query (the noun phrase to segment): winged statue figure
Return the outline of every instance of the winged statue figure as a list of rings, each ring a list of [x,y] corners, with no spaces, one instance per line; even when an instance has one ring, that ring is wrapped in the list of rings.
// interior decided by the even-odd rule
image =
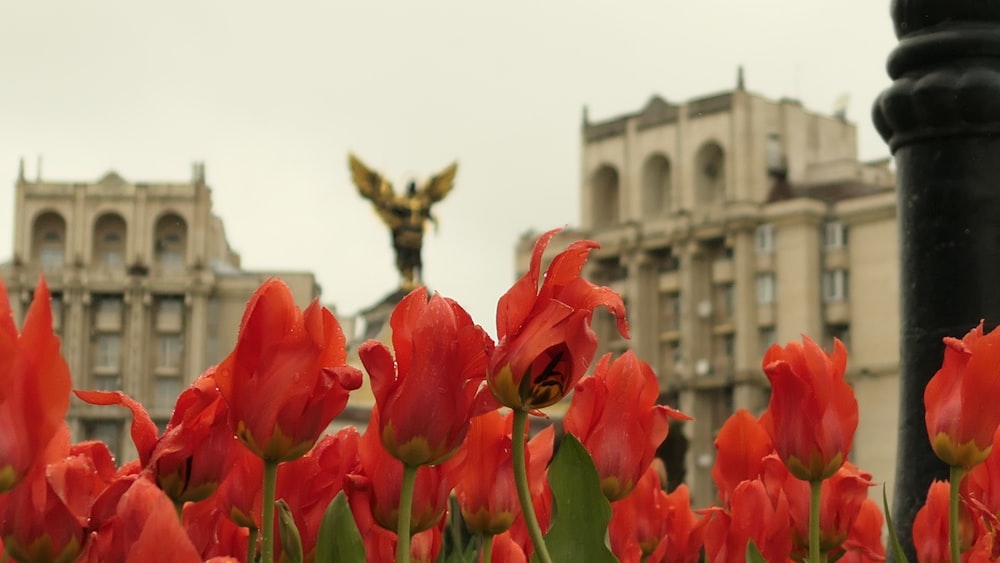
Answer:
[[[390,230],[392,242],[396,255],[396,265],[401,277],[400,285],[405,289],[412,289],[421,283],[422,262],[421,255],[424,227],[428,221],[437,226],[436,218],[431,214],[431,207],[446,197],[453,187],[458,165],[454,163],[429,179],[419,189],[414,181],[410,181],[404,193],[396,194],[392,185],[384,176],[368,167],[352,154],[348,154],[348,161],[353,181],[362,197],[371,201],[377,214]]]

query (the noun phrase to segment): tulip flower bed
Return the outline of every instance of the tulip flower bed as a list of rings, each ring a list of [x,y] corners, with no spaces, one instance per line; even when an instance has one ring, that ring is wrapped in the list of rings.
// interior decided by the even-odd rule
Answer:
[[[0,533],[5,561],[36,562],[426,562],[669,562],[794,561],[855,563],[884,560],[882,509],[867,497],[873,477],[847,461],[858,420],[857,403],[844,377],[848,353],[838,340],[829,354],[807,338],[768,350],[762,366],[773,387],[769,407],[760,418],[737,411],[717,433],[714,476],[720,505],[694,511],[684,484],[667,494],[653,453],[668,433],[669,421],[689,418],[670,407],[656,404],[659,383],[650,367],[631,353],[600,358],[587,378],[598,343],[589,323],[597,306],[614,314],[620,334],[629,336],[621,296],[579,277],[594,242],[578,241],[556,256],[542,276],[542,255],[555,230],[536,243],[529,272],[498,300],[496,343],[457,303],[419,288],[402,299],[391,316],[392,347],[370,340],[358,350],[377,403],[363,435],[353,427],[323,435],[365,375],[346,363],[345,338],[334,316],[315,302],[301,312],[280,280],[265,281],[248,303],[234,351],[182,393],[162,434],[141,405],[121,392],[74,391],[82,401],[132,411],[131,434],[140,459],[117,466],[102,442],[71,443],[66,420],[72,381],[52,328],[49,293],[41,280],[19,335],[0,282]],[[946,338],[943,365],[926,390],[927,425],[933,450],[952,467],[952,482],[933,484],[912,530],[920,562],[993,561],[1000,550],[1000,447],[993,454],[999,422],[1000,330],[984,336],[982,324],[961,339]],[[566,434],[555,454],[552,426],[528,440],[527,420],[572,392],[572,401],[563,423]]]

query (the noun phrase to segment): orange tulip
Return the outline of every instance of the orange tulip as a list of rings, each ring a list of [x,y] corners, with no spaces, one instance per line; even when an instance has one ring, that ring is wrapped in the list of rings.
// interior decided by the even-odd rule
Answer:
[[[541,262],[546,246],[559,229],[543,234],[536,243],[531,259],[529,272],[514,284],[499,300],[496,320],[499,342],[490,359],[487,380],[494,395],[503,405],[514,409],[530,411],[552,405],[562,399],[576,384],[588,369],[597,347],[597,338],[590,325],[594,310],[599,306],[604,306],[615,315],[620,333],[627,338],[629,334],[623,301],[620,296],[609,288],[595,286],[580,277],[581,270],[591,250],[599,247],[594,241],[577,241],[553,259],[545,274],[541,277]]]
[[[760,421],[771,437],[776,451],[793,475],[802,480],[811,481],[825,479],[833,475],[847,458],[858,422],[858,406],[853,391],[844,379],[847,356],[846,350],[841,342],[835,338],[833,356],[827,355],[817,344],[807,337],[803,337],[803,343],[791,342],[784,349],[776,344],[767,351],[763,360],[763,369],[771,383],[772,389],[769,407]]]
[[[968,498],[973,498],[980,502],[992,513],[1000,515],[1000,446],[1000,427],[993,436],[993,445],[989,454],[982,463],[971,469],[961,483],[961,489],[962,495]]]
[[[613,362],[609,353],[599,360],[593,376],[581,380],[574,392],[571,405],[564,420],[564,429],[577,437],[590,454],[599,474],[603,493],[612,502],[625,498],[649,467],[656,450],[666,437],[669,429],[669,419],[690,420],[688,416],[670,407],[655,404],[659,395],[658,380],[648,364],[636,358],[630,350]]]
[[[298,458],[310,449],[335,416],[346,406],[349,391],[360,387],[362,378],[360,371],[346,365],[345,337],[335,317],[315,300],[303,313],[296,306],[289,288],[276,278],[263,283],[250,299],[243,317],[236,346],[233,351],[218,367],[214,377],[230,411],[230,424],[237,437],[254,453],[266,461],[281,462]]]
[[[841,563],[875,563],[885,561],[886,550],[882,542],[882,532],[884,525],[882,510],[877,503],[869,498],[864,501],[846,540],[843,545],[845,552],[842,558],[837,561]]]
[[[972,330],[961,340],[949,337],[944,339],[946,346],[942,366],[928,383],[924,392],[925,418],[932,447],[939,458],[950,465],[970,469],[985,459],[992,447],[994,434],[1000,424],[1000,409],[995,408],[1000,401],[1000,330],[995,329],[984,337],[982,321]]]
[[[21,482],[33,468],[59,458],[68,444],[68,428],[65,421],[70,399],[71,380],[67,365],[60,353],[59,339],[52,331],[50,294],[44,279],[40,279],[20,334],[15,326],[6,288],[0,280],[0,429],[0,493],[8,491]],[[53,439],[58,439],[61,443],[49,448]]]
[[[486,334],[457,303],[436,294],[428,301],[426,289],[418,288],[403,298],[393,311],[390,321],[395,358],[385,345],[371,339],[359,348],[359,356],[371,378],[372,388],[380,413],[382,443],[390,454],[410,466],[438,464],[452,456],[465,439],[475,407],[489,391],[483,385],[488,353],[494,345]]]

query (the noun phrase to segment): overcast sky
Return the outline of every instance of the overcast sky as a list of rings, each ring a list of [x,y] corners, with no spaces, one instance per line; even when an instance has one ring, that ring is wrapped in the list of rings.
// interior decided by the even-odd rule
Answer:
[[[352,185],[345,159],[349,150],[402,186],[410,176],[425,177],[458,160],[457,188],[435,209],[441,228],[425,236],[425,280],[433,288],[463,304],[491,332],[496,300],[513,281],[513,246],[522,232],[578,223],[580,181],[580,122],[584,104],[594,121],[641,109],[654,93],[674,102],[734,88],[737,65],[744,64],[747,89],[773,98],[796,97],[812,110],[830,113],[838,96],[849,94],[848,118],[858,124],[862,160],[889,155],[870,123],[872,98],[891,83],[884,71],[887,54],[895,45],[887,0],[724,0],[631,2],[521,1],[252,2],[188,0],[154,4],[134,1],[89,0],[85,2],[5,2],[0,13],[0,251],[0,263],[12,255],[13,186],[21,156],[32,179],[41,156],[43,180],[95,181],[112,168],[129,181],[188,181],[193,161],[204,161],[215,207],[247,269],[314,270],[328,302],[349,314],[380,300],[398,282],[387,231]]]

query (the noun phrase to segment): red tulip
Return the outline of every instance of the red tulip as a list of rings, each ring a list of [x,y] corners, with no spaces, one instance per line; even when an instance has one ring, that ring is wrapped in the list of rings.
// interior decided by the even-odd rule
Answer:
[[[202,563],[203,559],[193,544],[179,521],[175,506],[165,494],[150,481],[141,478],[136,480],[121,497],[114,517],[105,522],[97,533],[95,548],[89,552],[90,561],[106,563],[123,563],[133,561],[156,561],[164,563]],[[211,560],[233,562],[238,560],[232,557],[221,557]]]
[[[845,553],[838,561],[842,563],[875,563],[885,561],[886,550],[882,542],[882,531],[884,527],[884,520],[882,511],[878,504],[869,498],[864,501],[846,540],[843,545]]]
[[[949,484],[943,481],[934,481],[929,488],[925,505],[918,510],[913,523],[912,536],[918,560],[922,563],[949,563],[951,559],[949,551]],[[964,551],[971,547],[974,537],[974,522],[970,511],[965,502],[960,502],[959,513],[959,525],[960,551]]]
[[[493,540],[490,559],[491,563],[527,563],[527,559],[525,553],[513,538],[509,531],[493,536]]]
[[[468,529],[475,534],[490,535],[499,534],[509,529],[520,511],[512,466],[512,429],[513,413],[502,414],[498,411],[492,411],[472,419],[471,429],[465,443],[465,463],[455,488],[455,493]]]
[[[744,563],[748,542],[752,540],[767,562],[787,562],[792,547],[791,526],[788,501],[782,490],[772,499],[761,480],[743,482],[734,489],[728,510],[714,508],[709,510],[709,519],[705,526],[705,545],[707,560],[712,563]]]
[[[594,310],[603,305],[616,316],[620,333],[627,338],[629,333],[622,298],[609,288],[595,286],[580,277],[580,272],[591,250],[599,246],[594,241],[577,241],[554,258],[542,279],[541,264],[543,253],[557,229],[541,235],[535,246],[528,273],[514,284],[499,300],[496,320],[499,342],[490,359],[487,380],[494,395],[505,406],[519,410],[531,410],[546,407],[559,401],[572,389],[587,370],[597,347],[597,338],[590,325]]]
[[[344,477],[359,468],[359,435],[356,428],[349,426],[334,434],[324,436],[311,451],[301,458],[281,465],[278,472],[276,498],[282,499],[289,505],[297,527],[306,559],[310,560],[314,555],[320,525],[326,509],[343,487]]]
[[[370,340],[360,347],[359,356],[371,378],[372,390],[381,415],[381,438],[386,451],[409,466],[436,465],[453,455],[464,439],[479,395],[490,393],[483,385],[488,352],[492,350],[493,343],[486,334],[457,303],[436,294],[428,300],[425,288],[418,288],[410,293],[395,307],[390,320],[395,361],[389,349],[378,341]]]
[[[233,463],[217,490],[213,498],[222,514],[226,515],[230,520],[239,526],[258,531],[262,524],[263,460],[245,448],[237,448],[235,452]]]
[[[222,513],[217,504],[210,502],[192,502],[185,505],[183,513],[183,521],[185,530],[193,545],[203,558],[230,556],[235,556],[242,561],[247,553],[249,537],[249,532],[248,528],[238,526]]]
[[[659,395],[659,386],[655,375],[647,363],[637,359],[630,349],[612,363],[610,353],[599,359],[593,376],[580,381],[574,392],[571,405],[564,419],[564,429],[577,437],[590,454],[599,474],[603,493],[612,502],[625,498],[632,490],[639,479],[649,467],[656,450],[666,437],[669,429],[669,419],[690,420],[688,416],[667,406],[655,404]]]
[[[360,371],[346,365],[345,337],[335,317],[315,300],[303,313],[296,306],[288,286],[276,279],[270,279],[261,286],[250,299],[243,317],[236,346],[233,351],[218,367],[215,378],[222,396],[229,405],[231,426],[237,437],[255,454],[266,460],[280,462],[298,458],[310,449],[335,416],[346,406],[349,391],[361,387]]]
[[[99,405],[117,405],[129,408],[133,416],[131,434],[143,468],[154,476],[155,481],[176,504],[201,501],[214,493],[232,463],[232,450],[238,446],[228,422],[228,408],[217,388],[213,376],[215,368],[211,368],[179,396],[173,415],[162,436],[157,437],[157,427],[141,404],[121,392],[74,391],[83,401]]]
[[[39,467],[30,473],[23,486],[16,488],[4,498],[6,503],[0,519],[0,534],[8,551],[15,560],[23,562],[67,562],[76,560],[84,546],[92,508],[96,499],[115,477],[115,469],[113,459],[106,445],[100,442],[86,442],[72,446],[67,456],[44,467]]]
[[[993,436],[1000,424],[1000,409],[995,408],[1000,401],[1000,330],[995,329],[984,337],[982,321],[972,330],[961,340],[949,337],[944,339],[946,346],[942,366],[928,383],[924,391],[925,418],[932,447],[939,458],[950,465],[970,469],[987,457],[993,444]]]
[[[702,523],[691,509],[689,489],[683,483],[669,495],[660,487],[659,475],[651,465],[628,497],[612,504],[613,515],[609,527],[609,537],[612,550],[623,563],[696,563],[699,559],[703,541]]]
[[[1000,427],[993,436],[993,444],[988,455],[983,462],[971,469],[961,483],[962,496],[975,499],[983,504],[991,513],[1000,515],[1000,446]]]
[[[53,333],[50,294],[44,279],[40,279],[23,325],[21,335],[17,333],[6,288],[0,280],[0,428],[4,428],[0,435],[0,493],[8,491],[21,482],[34,467],[43,465],[62,456],[68,443],[68,428],[65,423],[71,386],[70,372],[60,352],[59,338]],[[48,448],[52,439],[58,439],[60,443]]]
[[[349,475],[345,485],[352,508],[361,494],[367,494],[370,508],[374,521],[387,530],[393,531],[397,529],[403,472],[403,463],[386,452],[378,435],[379,421],[379,410],[374,408],[367,429],[360,439],[358,450],[360,462],[359,474]],[[439,466],[420,466],[417,471],[411,510],[411,533],[415,534],[435,526],[444,515],[449,495],[460,470],[462,459],[456,456]]]
[[[835,559],[844,553],[843,544],[847,539],[863,506],[868,499],[868,489],[873,485],[870,474],[861,471],[852,464],[846,463],[836,473],[822,482],[820,506],[820,551]],[[783,463],[775,456],[768,456],[763,463],[763,481],[771,497],[775,498],[779,489],[788,499],[793,530],[793,540],[795,552],[802,560],[808,553],[808,541],[810,485],[792,475]]]
[[[858,422],[858,406],[853,391],[844,379],[847,356],[846,350],[841,342],[835,339],[833,356],[828,356],[815,342],[803,336],[803,343],[791,342],[784,348],[773,344],[763,358],[763,369],[771,383],[772,389],[769,406],[761,422],[771,437],[778,455],[796,478],[808,481],[826,479],[835,473],[847,458]]]
[[[761,474],[763,459],[774,451],[770,436],[761,424],[746,409],[739,409],[729,417],[717,434],[714,444],[716,451],[716,458],[711,473],[723,503],[727,502],[735,488],[744,481],[758,479]]]

